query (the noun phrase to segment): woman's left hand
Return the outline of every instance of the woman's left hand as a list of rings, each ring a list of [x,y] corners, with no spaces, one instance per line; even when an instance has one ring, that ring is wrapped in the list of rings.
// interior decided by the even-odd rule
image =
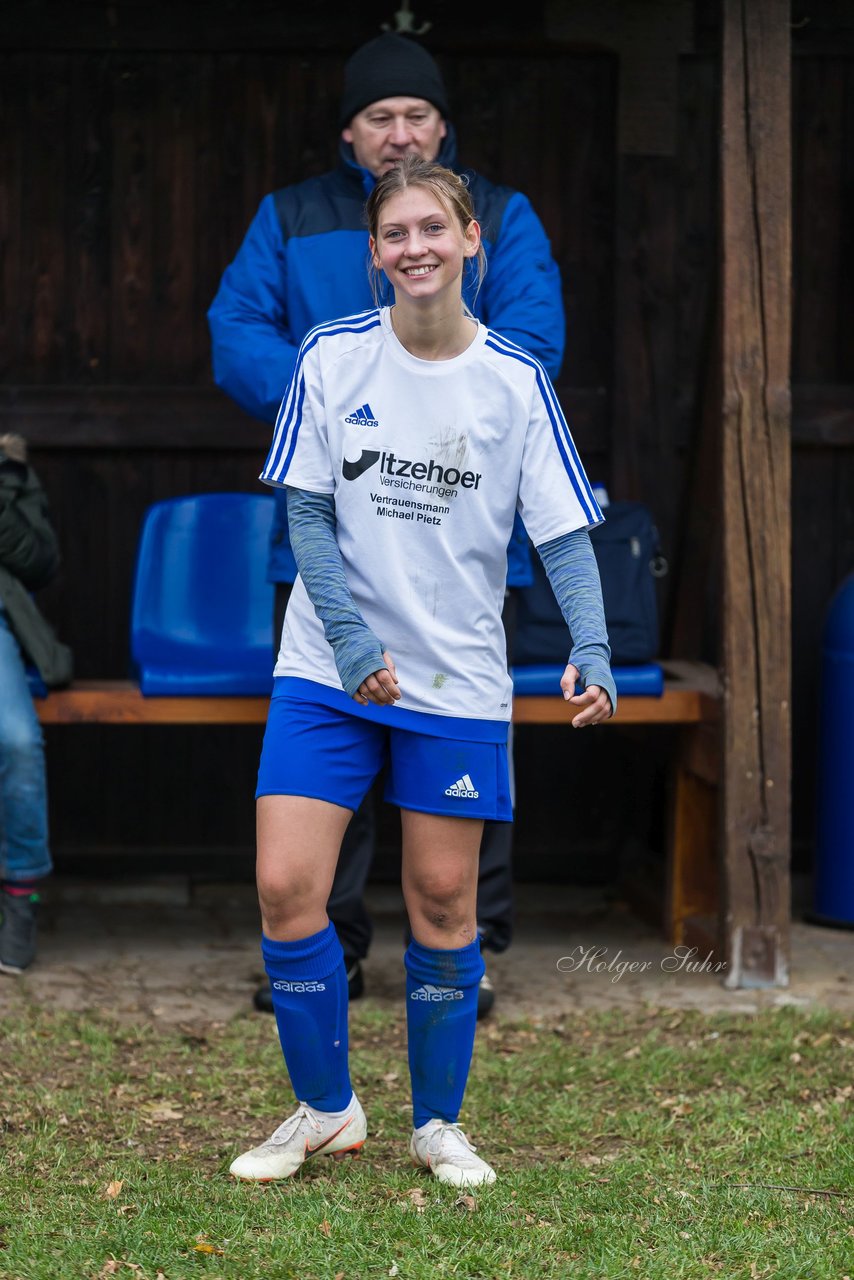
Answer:
[[[575,729],[599,723],[609,719],[613,713],[611,702],[607,692],[597,685],[588,685],[580,695],[575,693],[576,685],[580,678],[579,670],[572,664],[568,664],[560,683],[566,701],[584,709],[570,721]]]

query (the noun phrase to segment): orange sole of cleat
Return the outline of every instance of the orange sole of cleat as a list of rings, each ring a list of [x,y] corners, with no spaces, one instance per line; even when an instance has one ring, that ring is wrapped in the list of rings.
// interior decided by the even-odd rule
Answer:
[[[361,1157],[363,1143],[360,1143],[350,1148],[337,1152],[331,1153],[333,1159],[337,1161],[343,1160],[349,1157],[355,1159]]]
[[[321,1152],[317,1154],[327,1154],[337,1161],[343,1160],[349,1157],[355,1159],[359,1158],[362,1153],[363,1141],[351,1147],[338,1152],[326,1153]],[[236,1182],[259,1185],[266,1185],[287,1180],[279,1178],[245,1178],[232,1174],[231,1176]],[[299,1171],[298,1169],[287,1177],[292,1177]]]

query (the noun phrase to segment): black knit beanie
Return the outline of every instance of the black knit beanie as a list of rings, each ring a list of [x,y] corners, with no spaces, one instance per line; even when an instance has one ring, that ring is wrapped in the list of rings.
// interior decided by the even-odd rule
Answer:
[[[374,102],[391,97],[410,97],[424,99],[436,106],[444,118],[448,113],[447,94],[439,68],[428,51],[408,38],[392,33],[385,33],[369,41],[354,52],[345,66],[345,79],[340,111],[340,128],[346,127],[357,113]]]

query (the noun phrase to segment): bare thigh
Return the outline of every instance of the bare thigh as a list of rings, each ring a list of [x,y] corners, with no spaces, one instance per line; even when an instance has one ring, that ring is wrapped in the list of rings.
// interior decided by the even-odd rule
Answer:
[[[324,929],[328,923],[326,908],[343,837],[353,811],[319,799],[286,795],[260,796],[256,804],[257,849],[256,876],[264,933],[270,938],[286,942],[307,937]]]
[[[476,898],[479,854],[483,825],[483,821],[401,810],[403,852],[402,865],[402,887],[413,937],[423,945],[435,949],[455,949],[468,945],[477,937],[476,916]]]

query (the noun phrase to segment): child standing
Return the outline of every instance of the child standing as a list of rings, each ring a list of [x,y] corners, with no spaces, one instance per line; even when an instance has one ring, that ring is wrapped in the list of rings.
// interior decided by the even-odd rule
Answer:
[[[512,819],[506,749],[512,698],[501,620],[508,542],[517,508],[543,560],[574,641],[561,686],[579,728],[607,719],[616,705],[596,563],[586,530],[603,520],[547,375],[536,360],[468,315],[462,305],[463,272],[484,262],[479,230],[464,181],[448,169],[408,156],[378,181],[367,206],[373,267],[394,289],[394,305],[318,326],[305,337],[261,479],[287,488],[291,536],[300,575],[288,607],[259,771],[257,879],[263,930],[262,944],[283,1051],[299,1108],[266,1142],[232,1162],[233,1175],[256,1182],[288,1177],[313,1153],[342,1155],[358,1151],[366,1136],[366,1118],[350,1084],[347,1051],[347,983],[341,948],[325,909],[347,821],[385,763],[388,767],[386,798],[402,809],[402,885],[412,936],[404,958],[413,1120],[410,1155],[441,1181],[463,1186],[494,1182],[495,1172],[478,1155],[457,1123],[472,1054],[482,962],[475,920],[477,861],[483,821]]]

